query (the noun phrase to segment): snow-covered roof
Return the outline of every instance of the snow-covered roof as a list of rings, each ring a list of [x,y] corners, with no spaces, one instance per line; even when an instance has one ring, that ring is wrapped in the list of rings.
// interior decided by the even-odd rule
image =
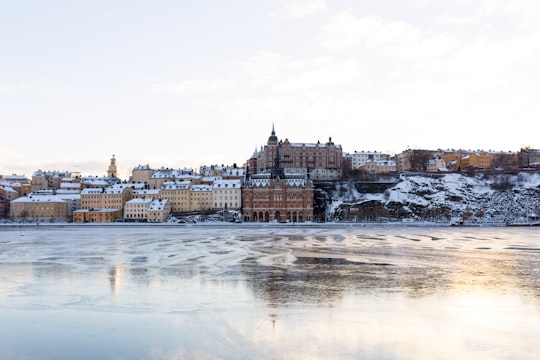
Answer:
[[[161,190],[159,189],[143,189],[141,190],[134,190],[133,193],[134,197],[136,194],[137,196],[144,195],[156,196],[160,194]]]
[[[215,188],[241,188],[241,181],[237,179],[233,179],[229,180],[220,180],[214,181],[213,186]]]
[[[157,211],[162,211],[164,210],[168,200],[166,199],[154,199],[149,205],[148,210]]]
[[[185,190],[189,188],[192,182],[188,181],[178,181],[176,182],[170,181],[163,183],[161,189],[166,190]]]
[[[126,202],[126,206],[128,204],[148,204],[152,202],[154,200],[151,198],[135,198]]]
[[[192,185],[190,189],[190,191],[195,192],[208,192],[212,191],[212,187],[208,185]]]
[[[20,197],[16,199],[11,201],[13,203],[43,203],[47,202],[51,203],[55,202],[56,203],[65,203],[66,201],[57,195],[40,195],[36,196],[28,196]]]

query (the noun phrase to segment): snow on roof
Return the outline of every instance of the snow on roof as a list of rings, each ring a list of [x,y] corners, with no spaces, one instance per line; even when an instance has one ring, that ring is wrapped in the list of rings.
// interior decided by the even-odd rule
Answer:
[[[148,204],[152,202],[154,200],[151,198],[135,198],[126,202],[126,204]]]
[[[74,211],[74,213],[87,213],[91,212],[106,213],[111,213],[119,211],[123,210],[122,209],[116,208],[95,208],[91,209],[79,209]]]
[[[191,185],[190,191],[195,192],[204,192],[208,191],[208,192],[212,191],[212,187],[208,185],[193,185],[192,187]]]
[[[0,188],[4,189],[6,192],[19,193],[12,188],[12,187],[4,185],[0,185]]]
[[[133,191],[133,195],[158,195],[162,192],[161,191],[160,189],[144,189],[140,190],[135,190]]]
[[[28,196],[20,197],[14,200],[12,200],[12,202],[19,203],[42,203],[46,202],[53,203],[53,202],[58,203],[65,203],[66,201],[58,196],[59,195],[41,195],[35,196],[32,195]]]
[[[214,181],[213,186],[215,188],[240,188],[241,186],[241,181],[237,179],[232,179],[230,180],[218,180]]]
[[[188,181],[178,181],[176,182],[170,181],[163,183],[161,189],[166,190],[184,190],[189,188],[192,182]]]
[[[158,211],[162,211],[164,210],[168,200],[166,199],[154,199],[149,205],[148,210]]]

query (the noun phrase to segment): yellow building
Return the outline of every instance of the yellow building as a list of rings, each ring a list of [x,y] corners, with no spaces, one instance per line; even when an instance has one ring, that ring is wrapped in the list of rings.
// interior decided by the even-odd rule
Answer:
[[[192,211],[190,189],[192,185],[190,181],[183,181],[173,182],[169,181],[162,184],[160,196],[158,197],[162,199],[167,199],[172,212],[183,212]]]
[[[86,188],[81,191],[81,209],[123,209],[125,203],[133,198],[133,190],[131,186],[126,184],[118,184],[104,188]]]
[[[57,196],[53,195],[45,195],[20,197],[10,202],[10,218],[15,221],[25,220],[41,222],[62,221],[68,221],[69,219],[68,213],[69,209],[69,205],[67,201],[61,199]]]
[[[464,169],[468,167],[483,168],[491,168],[491,155],[484,151],[479,151],[477,152],[472,152],[462,157],[461,162],[461,169]]]
[[[149,205],[147,210],[148,222],[165,222],[168,218],[171,212],[171,207],[167,199],[154,199]]]
[[[114,222],[117,220],[122,218],[122,209],[81,209],[73,212],[73,218],[74,222],[84,222],[107,223]]]
[[[212,187],[208,185],[192,185],[190,188],[190,211],[199,211],[210,210],[212,207]]]

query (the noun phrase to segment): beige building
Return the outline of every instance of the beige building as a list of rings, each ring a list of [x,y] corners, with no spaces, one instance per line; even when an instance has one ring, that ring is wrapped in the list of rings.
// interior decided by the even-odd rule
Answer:
[[[239,210],[241,207],[241,190],[242,184],[240,180],[218,180],[214,182],[212,188],[212,197],[213,209],[220,209]]]
[[[367,162],[379,161],[383,161],[390,160],[390,155],[375,151],[356,151],[350,155],[351,159],[351,163],[352,169],[359,169]]]
[[[148,222],[166,222],[171,212],[171,207],[167,199],[154,199],[149,205],[147,212],[148,216]]]
[[[69,207],[68,202],[55,195],[40,195],[36,196],[30,195],[31,196],[20,197],[10,202],[10,218],[15,221],[25,220],[41,222],[67,221],[71,219],[68,215]]]
[[[86,188],[81,191],[81,209],[123,209],[124,205],[127,201],[131,200],[133,196],[132,193],[133,190],[131,186],[126,184],[118,184],[104,188]]]
[[[383,160],[379,161],[369,160],[362,165],[357,169],[364,171],[371,174],[383,174],[392,173],[397,171],[396,162],[389,160]]]
[[[33,173],[31,183],[32,189],[32,193],[40,190],[55,189],[60,189],[62,181],[67,178],[71,178],[71,173],[67,171],[48,171],[38,170]]]
[[[192,210],[191,205],[191,200],[190,189],[192,185],[190,181],[186,181],[170,182],[171,181],[163,183],[162,185],[159,198],[163,199],[167,199],[172,212],[186,212]]]
[[[212,209],[212,186],[206,185],[192,185],[189,192],[190,194],[190,211],[204,211]]]
[[[468,167],[482,168],[486,169],[491,167],[491,155],[484,151],[478,151],[476,152],[472,152],[468,154],[461,158],[461,170],[465,169]]]
[[[437,157],[428,161],[426,171],[431,172],[446,171],[447,169],[445,160],[441,157]]]
[[[114,222],[122,218],[122,209],[81,209],[73,212],[73,222],[84,222],[107,223]]]
[[[154,189],[161,188],[165,182],[174,182],[189,181],[193,183],[197,183],[200,181],[200,177],[196,176],[192,169],[177,169],[161,168],[161,169],[154,171],[147,183],[149,188]]]
[[[153,200],[152,198],[135,198],[126,202],[124,208],[124,221],[147,221],[148,217],[147,213],[149,205]]]

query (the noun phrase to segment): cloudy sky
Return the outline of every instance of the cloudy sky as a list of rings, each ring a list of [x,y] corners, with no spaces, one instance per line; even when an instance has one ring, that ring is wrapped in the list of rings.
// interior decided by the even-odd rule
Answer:
[[[289,0],[107,1],[16,1],[0,0],[0,121],[3,135],[0,144],[0,174],[30,174],[36,170],[78,170],[87,175],[104,175],[111,156],[115,153],[122,177],[127,177],[135,165],[149,163],[152,167],[197,168],[202,164],[241,164],[267,140],[274,122],[278,137],[295,142],[326,142],[329,136],[347,152],[370,150],[394,153],[410,148],[453,148],[516,151],[525,146],[540,148],[540,1],[534,0]]]

